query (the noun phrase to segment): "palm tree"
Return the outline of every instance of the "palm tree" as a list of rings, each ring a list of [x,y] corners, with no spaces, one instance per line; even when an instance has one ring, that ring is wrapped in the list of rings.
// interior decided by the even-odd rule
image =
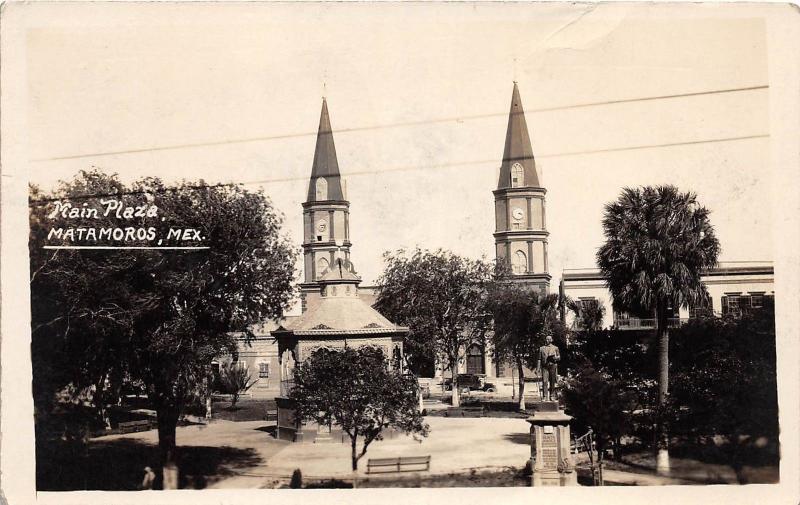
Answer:
[[[702,272],[716,265],[720,247],[709,219],[709,211],[698,204],[694,192],[681,193],[675,186],[624,188],[619,198],[605,206],[603,225],[606,241],[597,253],[597,261],[611,293],[615,310],[655,312],[658,352],[658,406],[664,407],[668,395],[669,339],[668,318],[671,310],[698,304],[708,296],[700,277]],[[661,473],[669,473],[668,435],[660,422],[657,469]]]
[[[575,316],[575,325],[578,330],[593,332],[603,329],[603,323],[606,312],[605,307],[594,299],[591,303],[583,303],[566,298],[565,304]]]

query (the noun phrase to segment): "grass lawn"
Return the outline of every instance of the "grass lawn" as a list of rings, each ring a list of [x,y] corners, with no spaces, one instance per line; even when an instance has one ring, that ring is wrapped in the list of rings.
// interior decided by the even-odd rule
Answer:
[[[427,475],[419,473],[410,474],[389,474],[375,477],[359,478],[357,486],[361,488],[409,488],[466,487],[525,487],[530,485],[530,477],[524,475],[520,469],[509,467],[501,471],[473,471],[469,473],[452,473],[444,475]],[[304,483],[304,488],[309,489],[334,488],[352,488],[352,482],[348,480],[329,479],[331,480],[312,480]]]
[[[502,418],[512,418],[525,419],[532,415],[532,411],[522,412],[518,411],[518,403],[508,398],[476,397],[468,397],[464,396],[461,401],[461,406],[457,408],[449,406],[450,401],[450,397],[441,399],[448,407],[439,409],[430,409],[427,415],[434,417],[478,417],[478,413],[463,412],[460,407],[483,407],[483,414],[479,417]]]
[[[259,399],[245,398],[238,401],[235,407],[231,408],[231,401],[220,399],[214,399],[212,403],[212,419],[216,419],[232,421],[256,421],[263,420],[268,411],[273,413],[276,409],[276,403],[274,399]]]
[[[702,452],[700,448],[675,447],[671,452],[670,462],[671,470],[671,476],[700,484],[775,483],[779,481],[779,461],[765,462],[759,461],[744,465],[739,476],[727,462],[715,461]],[[625,454],[620,462],[609,459],[604,459],[604,469],[616,470],[630,473],[647,474],[655,474],[656,463],[655,456],[651,451],[640,451],[632,453]]]

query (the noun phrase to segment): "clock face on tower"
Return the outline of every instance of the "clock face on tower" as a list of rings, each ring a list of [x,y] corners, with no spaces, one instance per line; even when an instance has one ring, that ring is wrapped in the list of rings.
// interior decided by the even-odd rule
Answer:
[[[513,218],[517,221],[519,221],[523,218],[524,214],[523,210],[520,208],[514,208],[512,212],[512,214]]]
[[[326,232],[325,231],[327,227],[327,222],[324,220],[319,220],[317,224],[317,231],[320,233]]]

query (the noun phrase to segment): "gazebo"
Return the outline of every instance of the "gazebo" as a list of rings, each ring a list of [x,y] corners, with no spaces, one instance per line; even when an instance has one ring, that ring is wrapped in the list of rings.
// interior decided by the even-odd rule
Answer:
[[[331,349],[369,345],[381,347],[390,360],[390,366],[402,369],[404,361],[402,341],[409,328],[393,324],[358,296],[358,286],[361,280],[355,273],[352,263],[340,258],[318,281],[320,288],[320,301],[304,313],[272,332],[278,343],[280,382],[280,394],[276,399],[278,412],[277,438],[290,441],[311,442],[338,437],[337,428],[321,427],[314,424],[300,424],[295,421],[293,403],[288,397],[293,385],[292,377],[295,365],[301,362],[319,348],[326,347]]]

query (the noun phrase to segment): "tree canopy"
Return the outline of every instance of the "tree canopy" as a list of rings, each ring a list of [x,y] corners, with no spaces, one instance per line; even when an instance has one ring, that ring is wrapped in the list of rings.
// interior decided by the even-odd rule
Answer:
[[[564,349],[566,344],[565,337],[567,332],[559,318],[558,308],[559,298],[556,294],[545,295],[539,292],[511,283],[501,281],[494,284],[488,293],[487,310],[492,314],[494,325],[492,340],[496,359],[508,360],[518,369],[519,387],[519,410],[525,410],[524,390],[525,368],[536,369],[539,349],[545,342],[545,335],[551,335],[558,346]]]
[[[100,408],[115,397],[123,380],[142,381],[157,412],[163,463],[173,459],[175,425],[182,407],[205,378],[211,359],[236,347],[231,331],[248,332],[251,324],[280,316],[291,299],[296,251],[281,233],[282,218],[261,191],[249,191],[239,186],[208,186],[202,181],[169,185],[156,178],[145,178],[126,185],[115,176],[96,170],[82,172],[50,193],[31,187],[30,220],[33,385],[37,411],[48,410],[54,394],[69,385],[77,391],[93,387],[95,403]],[[208,249],[192,250],[139,249],[44,249],[45,245],[74,245],[63,230],[132,228],[124,246],[176,245],[202,245]],[[156,208],[155,214],[128,215],[104,211],[115,201],[127,207]],[[94,245],[119,246],[120,242],[112,235],[83,241]],[[193,229],[189,243],[170,234],[170,229]],[[64,213],[65,203],[76,209],[98,209],[95,213]]]
[[[315,351],[294,369],[294,386],[289,396],[295,403],[295,418],[302,421],[313,421],[322,426],[338,425],[350,438],[352,470],[356,471],[359,459],[365,455],[370,444],[376,440],[381,440],[383,431],[391,427],[410,434],[427,436],[428,430],[417,407],[417,384],[414,378],[390,367],[387,358],[380,347],[366,345],[357,348],[331,349],[323,347]],[[363,442],[359,450],[357,443],[359,439]]]
[[[654,311],[660,306],[676,308],[702,303],[707,293],[700,279],[702,271],[716,265],[720,247],[709,218],[710,212],[698,204],[696,195],[691,192],[682,193],[675,186],[656,186],[658,187],[625,188],[619,198],[605,206],[603,228],[606,240],[597,253],[598,264],[612,294],[614,307],[619,310],[634,311]]]
[[[493,263],[465,258],[446,251],[440,250],[433,252],[416,249],[410,256],[403,251],[384,254],[386,268],[378,280],[378,295],[375,307],[390,320],[409,327],[410,331],[404,348],[408,354],[436,356],[439,362],[452,372],[455,382],[457,378],[456,366],[464,358],[468,345],[477,342],[483,342],[491,323],[491,315],[487,312],[485,303],[488,286],[496,276]],[[454,383],[453,394],[453,404],[458,405],[458,387]]]
[[[672,435],[681,437],[697,447],[717,447],[720,437],[724,442],[721,446],[727,462],[733,467],[741,483],[746,479],[742,472],[744,464],[777,463],[778,413],[775,326],[774,307],[770,297],[765,297],[764,307],[747,312],[740,317],[706,318],[693,320],[674,333],[672,349],[673,369],[670,399]]]

